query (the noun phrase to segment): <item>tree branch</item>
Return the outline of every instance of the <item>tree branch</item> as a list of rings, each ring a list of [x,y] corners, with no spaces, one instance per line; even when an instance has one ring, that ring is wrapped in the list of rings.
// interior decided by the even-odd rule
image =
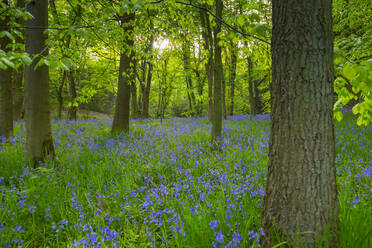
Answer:
[[[206,7],[195,4],[190,1],[189,2],[185,2],[177,0],[176,3],[188,6],[191,6],[205,11],[212,15],[215,19],[228,28],[243,36],[244,37],[251,37],[255,39],[265,43],[269,45],[271,45],[271,43],[270,42],[251,34],[242,32],[235,27],[234,27],[226,22],[221,18],[217,17],[212,11],[207,8]],[[161,0],[157,1],[151,2],[151,4],[157,4],[162,2],[165,0]]]

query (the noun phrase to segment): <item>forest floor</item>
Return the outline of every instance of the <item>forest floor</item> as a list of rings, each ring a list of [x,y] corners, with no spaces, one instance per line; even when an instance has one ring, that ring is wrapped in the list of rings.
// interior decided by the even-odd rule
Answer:
[[[111,117],[99,114],[100,119],[84,119],[76,121],[56,120],[52,121],[56,160],[47,160],[44,166],[34,170],[25,157],[25,123],[16,123],[14,138],[0,144],[0,246],[9,247],[259,247],[259,240],[263,234],[260,224],[268,157],[269,115],[262,115],[251,118],[247,116],[233,116],[224,121],[223,138],[219,150],[213,150],[210,141],[210,124],[206,118],[175,118],[163,120],[139,120],[131,121],[130,133],[113,136],[110,131]],[[372,127],[358,127],[353,118],[346,118],[336,124],[336,158],[341,228],[339,233],[340,247],[372,247],[372,180]],[[283,240],[277,239],[278,245]]]

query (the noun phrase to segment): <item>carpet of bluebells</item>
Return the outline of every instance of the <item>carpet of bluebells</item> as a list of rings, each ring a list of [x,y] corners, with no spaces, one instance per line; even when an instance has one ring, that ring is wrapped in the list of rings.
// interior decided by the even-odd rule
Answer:
[[[24,123],[16,123],[16,136],[8,141],[0,141],[0,246],[5,247],[259,247],[259,240],[264,234],[260,226],[260,220],[268,157],[269,115],[252,117],[244,116],[231,117],[224,122],[223,138],[218,149],[211,149],[208,120],[202,118],[155,120],[140,120],[131,122],[131,133],[117,136],[110,135],[110,124],[100,120],[53,121],[53,133],[56,151],[56,160],[47,162],[41,168],[33,169],[26,160],[24,152],[25,140]],[[336,158],[338,177],[341,226],[339,236],[341,247],[372,247],[372,126],[358,127],[352,118],[346,118],[340,123],[336,123]]]

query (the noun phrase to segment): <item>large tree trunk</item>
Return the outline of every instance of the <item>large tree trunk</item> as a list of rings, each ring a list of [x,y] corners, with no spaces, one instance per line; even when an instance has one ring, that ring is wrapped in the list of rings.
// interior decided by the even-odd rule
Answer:
[[[279,0],[273,0],[272,63],[273,67],[271,100],[272,104],[271,129],[267,183],[264,201],[262,224],[265,230],[264,247],[270,247],[276,243],[270,243],[275,237],[275,230],[283,235],[292,246],[298,238],[297,247],[318,247],[315,239],[320,238],[328,226],[333,233],[337,227],[338,210],[336,178],[333,114],[333,50],[332,27],[332,0],[313,1],[303,0],[299,1]],[[330,236],[331,247],[337,247],[337,242],[335,236]]]
[[[118,88],[115,113],[112,126],[112,132],[123,132],[121,131],[128,132],[129,130],[130,104],[130,86],[134,79],[133,75],[134,71],[133,72],[134,53],[132,49],[134,44],[133,31],[133,21],[135,16],[133,12],[125,15],[121,18],[124,32],[124,42],[125,46],[121,54],[120,59],[120,63],[118,84]]]
[[[12,70],[9,66],[5,69],[0,69],[0,136],[3,136],[7,138],[11,137],[13,133],[13,105],[12,82]],[[6,52],[10,51],[9,50],[8,45],[12,42],[7,36],[3,36],[5,37],[0,38],[0,49]],[[6,16],[3,20],[0,16],[0,21],[1,31],[10,30],[3,27],[8,26],[9,18]],[[7,1],[4,2],[10,8]]]
[[[70,95],[70,105],[68,111],[68,119],[71,120],[76,120],[77,118],[77,104],[76,100],[77,96],[76,85],[75,75],[73,70],[71,70],[70,73],[69,95]]]
[[[222,0],[215,0],[216,8],[216,14],[217,18],[215,18],[214,39],[214,99],[214,103],[212,129],[212,142],[217,141],[220,137],[221,139],[222,127],[222,88],[223,72],[221,52],[221,48],[219,44],[220,39],[218,36],[221,31],[221,24],[220,20],[222,16],[223,5]],[[219,20],[216,19],[219,18]]]
[[[39,161],[43,161],[47,154],[54,156],[54,151],[53,140],[51,132],[49,100],[49,68],[45,64],[35,68],[35,66],[43,56],[48,55],[48,49],[46,45],[47,35],[44,29],[38,27],[48,27],[48,0],[32,0],[26,4],[26,9],[33,17],[26,22],[26,26],[32,27],[26,30],[26,52],[32,57],[39,55],[36,59],[34,59],[31,65],[26,66],[25,75],[25,108],[26,130],[26,148],[28,157],[33,161],[35,165],[39,164]]]
[[[236,68],[237,62],[237,53],[238,51],[235,43],[233,42],[231,42],[231,60],[229,76],[230,90],[230,115],[233,115],[234,113],[234,106],[235,88]]]

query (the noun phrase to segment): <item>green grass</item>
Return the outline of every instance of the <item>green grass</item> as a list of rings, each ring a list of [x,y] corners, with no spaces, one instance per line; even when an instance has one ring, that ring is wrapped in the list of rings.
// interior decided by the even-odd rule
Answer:
[[[0,247],[71,247],[75,245],[79,247],[160,247],[212,247],[213,242],[219,247],[254,247],[258,245],[257,239],[260,228],[262,198],[267,165],[269,120],[238,119],[224,121],[224,138],[220,150],[214,152],[210,147],[210,127],[206,119],[167,119],[161,124],[156,120],[131,122],[131,131],[128,135],[112,136],[107,125],[97,120],[82,120],[77,122],[57,121],[52,123],[58,162],[47,161],[44,167],[35,170],[30,168],[24,154],[25,132],[22,122],[16,125],[15,138],[0,145],[0,173],[1,181],[0,192]],[[348,117],[336,125],[336,143],[341,227],[339,237],[341,247],[372,247],[371,157],[372,147],[371,127],[356,127],[352,118]],[[217,220],[217,227],[213,230],[209,224]]]

